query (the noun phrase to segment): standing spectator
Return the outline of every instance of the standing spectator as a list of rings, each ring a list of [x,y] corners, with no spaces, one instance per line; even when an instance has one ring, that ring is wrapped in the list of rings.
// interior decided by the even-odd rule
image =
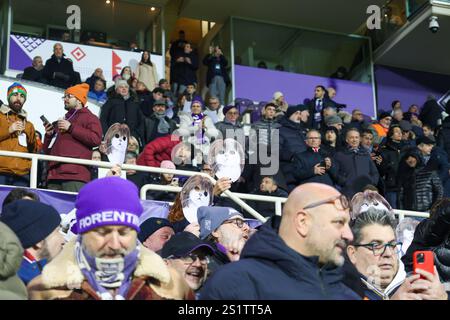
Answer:
[[[342,193],[351,198],[356,193],[360,191],[366,184],[378,185],[379,173],[368,152],[360,146],[360,134],[358,130],[353,127],[346,132],[346,141],[347,145],[346,149],[336,153],[335,157],[338,167],[338,182],[342,188]],[[359,185],[363,180],[367,182],[363,185]]]
[[[352,112],[352,118],[350,123],[346,126],[347,128],[354,127],[361,131],[368,128],[367,127],[370,125],[365,122],[363,113],[358,109],[354,109]]]
[[[140,93],[141,93],[140,98],[140,107],[142,112],[146,117],[150,117],[151,116],[153,112],[153,108],[155,101],[159,101],[164,100],[163,95],[164,95],[164,91],[163,89],[158,87],[154,89],[151,92],[151,96],[147,95],[144,89],[143,91],[141,86],[139,89]],[[166,106],[167,108],[167,103]]]
[[[33,153],[37,152],[37,147],[35,130],[33,124],[27,120],[27,112],[22,108],[27,98],[27,91],[20,83],[14,82],[8,89],[7,93],[8,105],[2,104],[0,108],[0,150],[29,153]],[[31,167],[31,160],[23,158],[5,157],[0,157],[0,184],[6,185],[25,186],[29,187],[29,174]]]
[[[308,103],[310,117],[308,118],[307,127],[310,128],[318,128],[318,127],[322,120],[323,116],[322,112],[324,108],[329,107],[337,108],[336,103],[329,98],[326,90],[324,86],[319,85],[315,87],[314,98]]]
[[[403,120],[403,111],[400,109],[396,109],[392,111],[392,115],[393,121],[392,119],[392,124],[399,124],[399,122]]]
[[[385,185],[386,190],[385,195],[386,200],[390,203],[391,207],[395,209],[398,208],[397,200],[398,198],[398,193],[400,189],[397,181],[398,171],[400,160],[402,132],[401,128],[397,125],[393,125],[389,130],[387,137],[387,141],[385,145],[381,147],[381,152],[382,160],[380,168],[380,176],[383,180]]]
[[[100,68],[96,68],[93,74],[88,78],[87,78],[85,82],[89,85],[91,91],[94,89],[97,79],[101,79],[105,81],[105,89],[106,87],[106,80],[103,74],[103,70]]]
[[[131,78],[132,80],[133,74],[130,66],[126,66],[122,68],[120,75],[122,79],[128,82]]]
[[[106,81],[102,79],[98,78],[95,82],[93,89],[89,91],[88,96],[88,98],[90,98],[102,105],[106,102],[108,98],[106,93],[105,91],[106,85]]]
[[[171,134],[176,130],[176,124],[173,120],[166,116],[166,112],[167,106],[165,100],[158,100],[153,105],[153,112],[151,116],[145,118],[145,128],[146,132],[145,139],[145,144],[149,143],[156,139],[156,138]]]
[[[65,89],[71,86],[75,79],[75,74],[72,62],[65,57],[62,45],[60,43],[56,43],[53,47],[53,54],[51,58],[46,61],[43,73],[49,85]]]
[[[150,183],[148,173],[146,172],[131,170],[126,170],[126,179],[134,183],[139,190],[145,185],[149,183]],[[138,164],[137,163],[137,154],[133,152],[127,152],[125,156],[125,164],[134,165]]]
[[[33,59],[32,66],[28,67],[24,69],[24,72],[21,78],[24,80],[28,80],[42,83],[46,84],[47,80],[45,79],[43,71],[44,69],[43,61],[41,57],[36,55]]]
[[[150,57],[150,51],[143,51],[140,63],[139,63],[135,72],[135,76],[137,80],[143,82],[147,89],[151,91],[159,85],[157,85],[159,77],[157,73],[156,66],[151,62]]]
[[[159,201],[174,202],[176,196],[176,192],[164,191],[158,191],[154,190],[156,191],[151,191],[147,192],[147,199]],[[151,183],[154,184],[170,186],[179,187],[179,181],[178,177],[174,177],[173,174],[162,173],[155,177]],[[176,168],[175,164],[169,160],[165,160],[161,162],[160,168],[162,168],[175,170]]]
[[[335,127],[338,131],[340,133],[342,132],[343,126],[343,122],[341,117],[337,115],[334,115],[326,117],[325,116],[324,120],[325,127]],[[325,115],[325,111],[324,114]]]
[[[333,187],[337,181],[337,168],[333,161],[326,151],[321,148],[321,135],[317,130],[313,129],[307,132],[305,143],[309,147],[303,152],[295,155],[295,169],[292,173],[296,180],[296,185],[298,185],[310,182],[314,182],[326,184]]]
[[[138,155],[140,154],[139,150],[139,144],[136,138],[132,136],[130,136],[130,138],[128,142],[127,151],[128,152],[132,152]]]
[[[262,110],[262,119],[252,124],[251,128],[256,131],[253,133],[256,134],[255,139],[257,144],[262,144],[267,145],[269,151],[272,143],[272,140],[276,130],[282,126],[275,120],[277,107],[274,103],[267,103]]]
[[[2,266],[0,269],[0,300],[27,300],[28,296],[26,287],[17,274],[22,260],[23,251],[24,251],[20,241],[12,230],[2,222],[0,222],[0,232],[1,236],[0,245],[0,256],[2,260]]]
[[[206,84],[209,90],[210,96],[214,96],[219,98],[221,104],[224,105],[225,103],[225,94],[226,88],[231,82],[226,69],[228,62],[219,46],[214,47],[210,46],[209,49],[209,53],[203,60],[203,64],[207,66],[207,73]]]
[[[437,142],[438,146],[444,149],[448,156],[448,160],[450,161],[450,116],[449,116],[444,119],[442,126],[437,136]],[[445,111],[446,113],[450,115],[450,99],[446,104]]]
[[[5,207],[0,217],[0,221],[7,225],[18,237],[24,249],[23,258],[18,274],[21,279],[26,285],[33,279],[39,275],[46,264],[58,255],[64,244],[64,239],[60,231],[60,227],[61,219],[59,213],[52,207],[37,201],[27,200],[17,200]]]
[[[186,112],[190,112],[191,105],[194,100],[197,100],[202,98],[197,94],[196,89],[197,91],[197,87],[196,83],[190,82],[185,86],[185,90],[181,93],[185,96],[185,100],[183,106],[182,111]]]
[[[170,62],[170,75],[171,83],[173,86],[174,74],[174,68],[175,62],[177,57],[183,54],[184,50],[184,46],[187,41],[186,40],[185,32],[181,29],[178,34],[179,38],[173,42],[171,43],[170,48],[169,50],[171,59]]]
[[[443,111],[439,104],[437,102],[435,98],[431,97],[429,97],[428,101],[423,105],[419,118],[425,126],[426,123],[428,125],[433,129],[437,128],[442,122],[442,111]]]
[[[160,167],[161,162],[165,160],[172,160],[172,151],[176,145],[178,145],[181,141],[180,137],[172,134],[173,135],[168,135],[156,139],[145,146],[142,152],[139,156],[137,162],[138,165],[142,165],[154,167]]]
[[[280,197],[287,198],[289,194],[284,190],[279,187],[278,183],[274,177],[270,176],[264,176],[258,188],[252,192],[252,194],[264,196]],[[266,202],[260,201],[249,201],[249,205],[255,209],[260,214],[265,217],[270,217],[275,215],[275,203]]]
[[[39,196],[35,193],[32,192],[25,188],[13,188],[7,195],[4,200],[2,204],[2,211],[5,207],[5,206],[17,200],[29,200],[40,201],[40,200]]]
[[[229,138],[236,139],[236,137],[240,137],[241,140],[244,135],[243,127],[239,120],[239,112],[238,108],[232,105],[230,105],[223,108],[223,113],[225,117],[223,121],[216,123],[216,127],[220,132],[222,134],[222,138],[225,139]]]
[[[101,108],[100,119],[103,131],[104,135],[112,124],[117,123],[126,124],[130,129],[131,135],[138,139],[141,147],[145,144],[145,126],[144,117],[142,113],[138,102],[130,95],[130,91],[128,83],[124,80],[119,80],[116,86],[116,95],[108,100]]]
[[[184,45],[183,52],[179,53],[175,57],[173,80],[173,86],[174,94],[178,96],[184,92],[188,84],[197,84],[197,79],[196,72],[198,68],[198,59],[196,54],[193,50],[190,43],[186,42]]]
[[[146,220],[139,226],[140,230],[138,234],[138,238],[144,247],[157,253],[159,252],[175,233],[173,228],[171,224],[167,219],[161,218],[151,217]]]
[[[214,124],[216,124],[216,123],[224,120],[224,115],[223,111],[224,107],[220,103],[219,99],[218,98],[214,96],[210,96],[209,100],[208,98],[208,103],[206,104],[204,114],[209,117],[210,117]]]
[[[88,184],[79,193],[75,205],[76,209],[76,229],[79,235],[66,245],[58,257],[44,267],[41,275],[32,281],[28,287],[31,299],[99,300],[130,300],[193,299],[193,293],[173,269],[166,266],[161,258],[153,252],[141,246],[137,240],[137,235],[139,231],[139,218],[142,213],[143,209],[138,196],[138,190],[132,183],[117,177],[109,177],[95,180]]]
[[[373,124],[368,128],[371,129],[374,133],[374,141],[376,144],[380,144],[387,134],[392,121],[392,116],[387,112],[383,112],[379,115],[379,119],[378,123]]]
[[[341,148],[342,144],[338,130],[334,127],[326,127],[324,131],[323,129],[325,139],[323,143],[322,142],[322,146],[332,158],[335,154],[337,150],[337,149]]]
[[[161,255],[169,266],[174,268],[194,292],[198,292],[200,290],[208,275],[208,264],[210,260],[209,258],[214,254],[214,250],[212,246],[206,242],[201,240],[190,232],[185,232],[185,231],[172,236],[165,244],[161,251]]]
[[[374,135],[372,131],[368,129],[366,129],[362,131],[361,136],[361,146],[370,153],[372,153],[374,148]]]
[[[200,297],[205,300],[216,299],[244,300],[273,299],[305,299],[309,300],[326,299],[358,299],[358,295],[345,286],[342,281],[343,272],[340,268],[344,263],[343,253],[348,242],[354,240],[349,225],[348,200],[332,187],[311,183],[297,187],[290,195],[284,207],[282,217],[276,216],[267,221],[247,242],[239,261],[224,266],[207,281]]]
[[[100,121],[86,106],[87,98],[89,87],[86,83],[68,88],[64,94],[64,108],[68,111],[63,119],[60,119],[52,124],[45,124],[46,133],[45,138],[44,149],[45,153],[54,156],[61,156],[91,160],[92,156],[92,148],[99,146],[102,138],[102,133]],[[48,181],[48,189],[78,192],[84,184],[91,180],[91,174],[89,168],[83,165],[61,163],[59,162],[49,162]]]
[[[413,150],[405,153],[400,162],[398,173],[398,183],[400,188],[398,205],[399,203],[399,209],[425,212],[430,210],[431,206],[437,201],[441,199],[443,195],[443,189],[441,181],[438,175],[435,171],[428,170],[421,161],[421,157]]]

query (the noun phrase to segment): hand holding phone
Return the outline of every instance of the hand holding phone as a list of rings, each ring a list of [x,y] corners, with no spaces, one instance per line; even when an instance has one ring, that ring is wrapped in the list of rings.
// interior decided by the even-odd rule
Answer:
[[[432,251],[415,251],[413,255],[413,270],[414,274],[417,274],[416,269],[421,269],[428,272],[432,274],[434,274],[434,255]],[[421,274],[421,279],[426,279],[422,276]]]
[[[50,123],[47,118],[43,115],[41,115],[40,118],[44,125],[45,127],[45,125]]]

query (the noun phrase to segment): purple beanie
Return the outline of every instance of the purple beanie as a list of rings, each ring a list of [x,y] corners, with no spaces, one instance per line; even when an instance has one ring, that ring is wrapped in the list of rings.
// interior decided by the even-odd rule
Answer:
[[[139,232],[139,218],[143,211],[143,208],[139,199],[137,187],[131,182],[118,177],[107,177],[92,181],[84,186],[79,193],[76,201],[77,233],[81,234],[93,229],[104,226],[117,225],[122,225],[130,227]]]

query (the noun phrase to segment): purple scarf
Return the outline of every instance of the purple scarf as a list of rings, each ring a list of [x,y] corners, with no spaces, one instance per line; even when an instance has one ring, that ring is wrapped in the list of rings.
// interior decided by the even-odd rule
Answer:
[[[111,259],[96,258],[91,256],[82,248],[80,235],[75,245],[75,253],[78,265],[86,279],[96,292],[100,296],[102,300],[125,300],[126,295],[130,287],[133,272],[135,269],[138,259],[140,251],[139,243],[134,250],[123,258]],[[107,289],[114,289],[118,288],[117,294],[114,298]]]
[[[193,123],[192,124],[193,126],[198,125],[201,123],[204,117],[204,114],[202,113],[198,114],[194,114],[192,113],[191,115],[193,119]],[[200,144],[202,144],[206,142],[205,140],[204,142],[204,133],[205,131],[203,127],[202,130],[198,130],[197,134],[196,132],[197,142]]]

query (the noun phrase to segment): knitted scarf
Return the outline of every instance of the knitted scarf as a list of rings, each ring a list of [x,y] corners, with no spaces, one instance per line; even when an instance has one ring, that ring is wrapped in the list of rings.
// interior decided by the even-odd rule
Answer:
[[[193,121],[192,126],[200,125],[204,117],[204,115],[203,113],[197,114],[193,114],[193,113],[191,114]],[[202,130],[198,130],[196,134],[197,140],[198,143],[202,144],[205,142],[204,139],[204,133],[205,131],[203,127]]]
[[[169,133],[170,125],[166,120],[165,117],[165,113],[163,114],[159,114],[155,112],[154,114],[155,116],[159,121],[157,129],[158,133],[164,134],[168,134]]]

